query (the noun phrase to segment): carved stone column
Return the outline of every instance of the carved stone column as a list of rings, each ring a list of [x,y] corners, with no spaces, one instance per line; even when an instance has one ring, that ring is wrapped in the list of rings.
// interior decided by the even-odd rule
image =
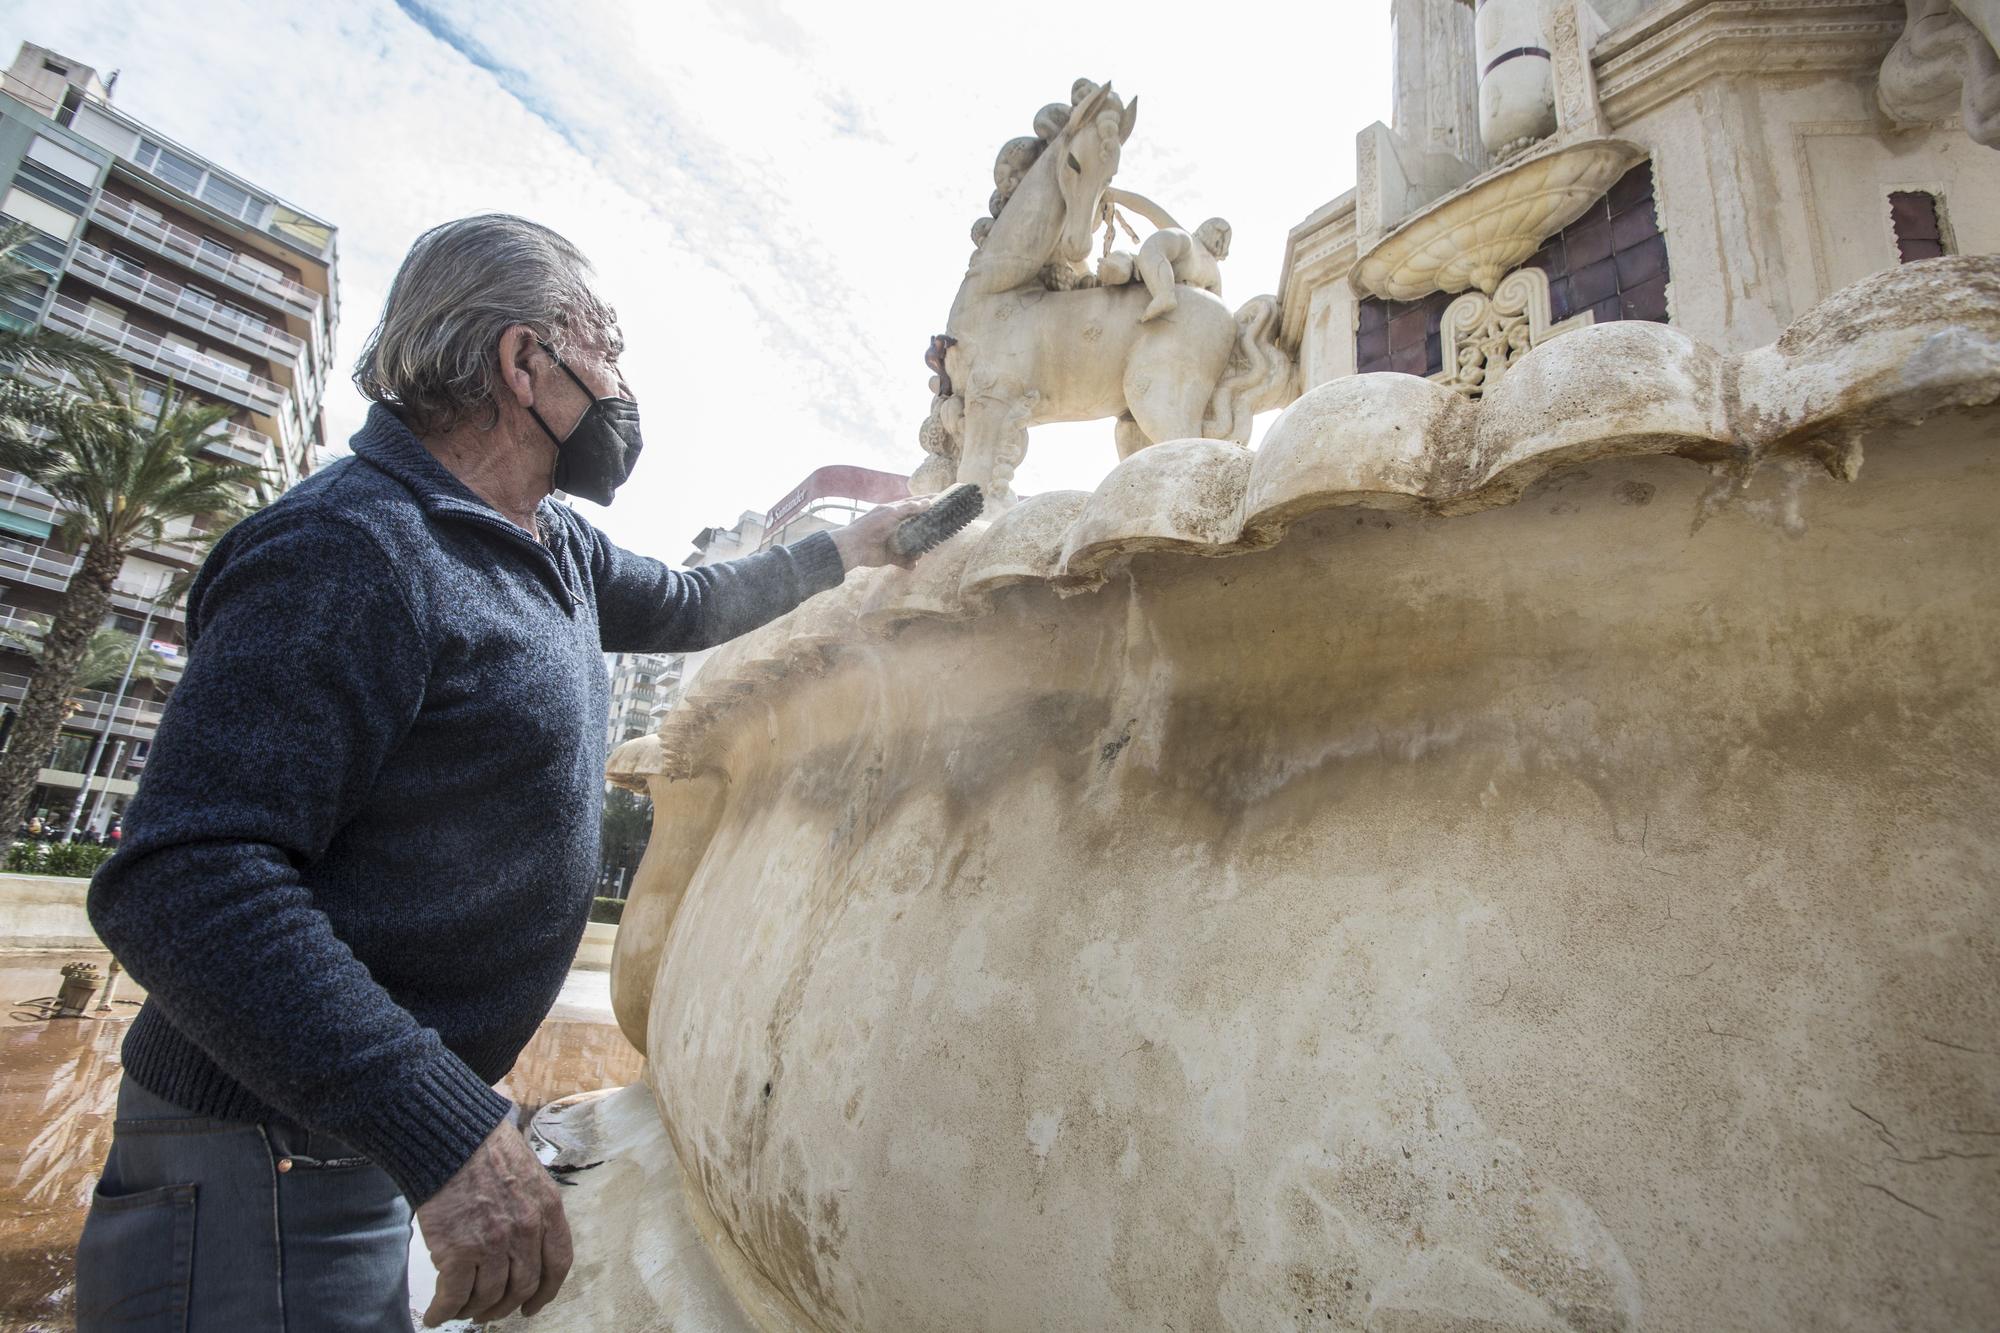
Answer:
[[[1566,140],[1607,135],[1608,125],[1600,108],[1591,52],[1606,28],[1587,0],[1552,0],[1545,12],[1557,130]]]
[[[1420,152],[1452,154],[1475,169],[1483,169],[1489,161],[1479,130],[1479,101],[1472,8],[1463,0],[1392,0],[1392,28],[1395,58],[1392,125],[1405,141]]]

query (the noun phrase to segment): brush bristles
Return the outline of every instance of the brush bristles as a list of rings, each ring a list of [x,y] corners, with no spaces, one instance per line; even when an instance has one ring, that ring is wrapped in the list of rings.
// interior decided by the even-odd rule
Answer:
[[[982,512],[984,504],[983,492],[976,483],[960,483],[944,491],[929,509],[899,523],[890,538],[891,550],[900,558],[921,555],[948,539],[961,530]]]

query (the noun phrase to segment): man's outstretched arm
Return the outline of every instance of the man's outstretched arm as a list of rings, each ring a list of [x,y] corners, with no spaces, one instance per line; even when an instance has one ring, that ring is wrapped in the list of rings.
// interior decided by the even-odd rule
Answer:
[[[809,597],[838,585],[848,569],[891,564],[910,565],[915,558],[892,555],[887,538],[898,522],[928,508],[935,498],[926,496],[877,507],[845,527],[731,561],[684,570],[620,549],[594,528],[583,525],[590,540],[603,646],[609,652],[694,652],[726,642],[787,613]]]

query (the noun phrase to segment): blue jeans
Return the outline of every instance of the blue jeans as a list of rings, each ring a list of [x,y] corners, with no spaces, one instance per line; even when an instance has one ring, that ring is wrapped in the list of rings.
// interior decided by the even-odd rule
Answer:
[[[175,1330],[179,1333],[326,1330],[408,1333],[411,1327],[407,1283],[411,1209],[387,1173],[337,1139],[281,1120],[250,1124],[204,1118],[155,1096],[126,1077],[120,1084],[113,1141],[77,1250],[77,1330],[104,1330]]]

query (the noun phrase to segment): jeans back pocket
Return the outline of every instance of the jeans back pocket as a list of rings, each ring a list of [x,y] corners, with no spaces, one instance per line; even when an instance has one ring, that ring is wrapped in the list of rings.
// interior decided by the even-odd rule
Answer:
[[[197,1187],[193,1184],[174,1184],[127,1194],[106,1194],[101,1181],[93,1198],[76,1254],[77,1333],[107,1330],[185,1333],[189,1319]]]

